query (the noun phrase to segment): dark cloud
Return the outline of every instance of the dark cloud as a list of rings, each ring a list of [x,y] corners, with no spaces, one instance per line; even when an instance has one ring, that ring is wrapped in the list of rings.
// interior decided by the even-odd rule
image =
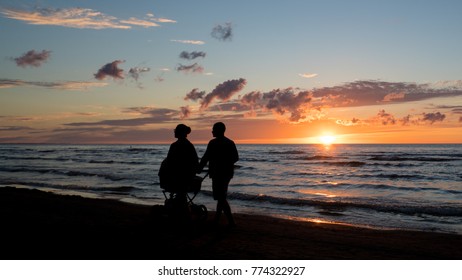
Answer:
[[[246,105],[253,106],[257,104],[259,104],[262,99],[263,95],[261,92],[255,91],[247,94],[246,94],[240,98],[241,103]]]
[[[200,52],[198,51],[188,52],[184,51],[182,52],[181,52],[179,57],[183,59],[192,60],[200,57],[204,58],[206,55],[206,53],[201,51]]]
[[[147,67],[132,67],[128,72],[129,76],[134,79],[138,88],[143,89],[143,86],[139,79],[143,72],[144,73],[149,72],[151,69]]]
[[[269,110],[275,113],[275,114],[283,116],[287,114],[290,122],[298,122],[308,120],[309,113],[311,108],[312,94],[308,91],[298,91],[293,88],[287,88],[285,89],[276,89],[266,93],[254,92],[249,93],[241,97],[241,103],[252,108],[261,108]]]
[[[189,100],[196,101],[203,98],[206,93],[205,91],[199,91],[199,89],[197,88],[195,88],[188,93],[184,99],[184,100],[188,101]]]
[[[376,125],[374,124],[391,125],[398,125],[398,124],[406,126],[409,125],[431,125],[437,122],[442,122],[447,119],[447,115],[438,111],[437,112],[427,113],[426,112],[409,114],[403,117],[397,117],[389,113],[382,109],[377,114],[377,115],[371,118],[362,120],[355,118],[351,121],[347,120],[337,120],[336,123],[345,126],[349,126],[363,124]],[[449,110],[448,113],[456,115],[458,114],[462,114],[462,106],[456,105],[450,105],[452,106],[444,105],[430,105],[425,109],[444,110]]]
[[[289,120],[292,122],[298,122],[303,120],[307,118],[306,106],[309,105],[312,98],[311,93],[307,91],[303,91],[295,93],[291,87],[287,89],[281,90],[280,89],[274,90],[268,93],[263,94],[263,98],[266,102],[266,108],[276,112],[281,115],[285,115],[287,111],[290,115]]]
[[[0,125],[0,131],[8,131],[6,132],[11,131],[9,132],[14,131],[19,131],[30,130],[34,130],[34,129],[30,127],[20,126],[5,126],[1,127]]]
[[[182,119],[189,118],[191,114],[192,113],[190,108],[188,107],[190,106],[184,106],[180,107],[180,118]]]
[[[137,81],[142,73],[149,72],[150,70],[150,68],[146,67],[133,67],[135,68],[130,68],[129,73],[130,77],[131,77]]]
[[[230,23],[226,23],[223,25],[219,25],[221,24],[216,25],[212,30],[211,35],[213,38],[224,41],[231,40],[232,38],[233,33],[232,30],[232,24]]]
[[[52,51],[43,50],[40,52],[36,52],[35,50],[31,50],[26,53],[25,53],[21,56],[13,59],[16,63],[18,66],[23,67],[29,66],[34,67],[39,67],[49,59],[51,52]]]
[[[115,79],[123,79],[123,69],[118,69],[118,64],[123,63],[125,62],[122,60],[116,60],[114,61],[106,64],[100,68],[96,74],[94,74],[94,77],[99,80],[102,80],[106,78],[106,76],[109,76]]]
[[[397,121],[393,115],[385,112],[385,110],[380,110],[377,116],[379,120],[382,124],[383,125],[393,125],[397,123]]]
[[[445,119],[446,115],[439,112],[434,112],[436,113],[423,113],[422,121],[429,122],[432,124],[436,122],[441,122]]]
[[[208,94],[204,96],[201,102],[201,109],[207,108],[211,102],[215,99],[226,101],[230,99],[233,95],[243,89],[247,82],[245,79],[241,78],[240,79],[230,80],[224,82],[215,87],[213,91]]]
[[[362,120],[354,118],[350,121],[346,120],[337,120],[336,123],[340,125],[347,126],[359,125],[360,124],[373,125],[380,124],[385,126],[396,125],[400,124],[404,126],[411,125],[418,125],[433,124],[436,122],[442,122],[446,117],[446,115],[439,112],[431,113],[409,114],[401,118],[396,117],[392,114],[387,112],[383,109],[378,112],[376,116],[370,119]]]
[[[399,120],[402,125],[418,124],[418,120],[414,120],[413,116],[409,115],[408,115],[404,117]]]
[[[175,69],[179,72],[190,73],[202,73],[204,70],[204,68],[198,64],[196,63],[195,63],[191,65],[185,65],[179,64],[179,66]]]

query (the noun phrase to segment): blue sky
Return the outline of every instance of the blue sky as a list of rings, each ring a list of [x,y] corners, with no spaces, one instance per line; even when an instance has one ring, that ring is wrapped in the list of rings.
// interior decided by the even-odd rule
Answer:
[[[209,126],[220,119],[228,122],[231,135],[242,142],[315,142],[320,134],[333,134],[342,142],[419,142],[423,137],[439,134],[429,142],[461,142],[462,104],[462,56],[459,49],[462,39],[460,35],[462,1],[256,1],[1,1],[0,6],[0,34],[2,38],[0,68],[0,142],[108,142],[147,143],[172,141],[171,129],[179,122],[187,123],[193,128],[192,139],[201,142],[210,138]],[[197,100],[183,99],[193,90],[204,93]],[[196,58],[180,58],[181,52],[202,54]],[[224,33],[212,33],[215,28],[230,32],[231,36],[223,38]],[[120,73],[105,72],[111,66]],[[204,98],[207,94],[211,102],[204,106]],[[29,60],[20,65],[21,58],[25,59],[29,51]],[[95,78],[101,68],[103,75]]]

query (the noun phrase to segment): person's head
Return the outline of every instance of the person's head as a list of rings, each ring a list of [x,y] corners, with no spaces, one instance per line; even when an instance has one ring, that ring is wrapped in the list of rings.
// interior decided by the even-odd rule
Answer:
[[[226,129],[226,128],[225,124],[221,122],[218,122],[214,124],[212,129],[212,133],[214,137],[219,137],[224,136]]]
[[[176,138],[186,138],[189,133],[191,132],[191,128],[183,124],[178,124],[180,125],[177,125],[174,131],[175,137]]]

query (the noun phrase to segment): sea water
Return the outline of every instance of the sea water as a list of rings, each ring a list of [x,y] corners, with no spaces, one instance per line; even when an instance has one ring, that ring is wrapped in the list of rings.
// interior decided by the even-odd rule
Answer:
[[[229,187],[229,201],[234,212],[277,216],[285,218],[326,223],[335,223],[383,229],[401,229],[457,233],[462,235],[462,145],[243,145],[237,144],[240,159],[235,165],[235,175]],[[146,205],[163,204],[165,199],[159,184],[158,172],[160,164],[167,154],[169,145],[16,145],[0,145],[0,186],[28,187],[59,193],[105,198]],[[214,210],[215,204],[212,198],[210,177],[204,179],[201,192],[193,201]],[[204,153],[206,145],[195,145],[200,158]]]

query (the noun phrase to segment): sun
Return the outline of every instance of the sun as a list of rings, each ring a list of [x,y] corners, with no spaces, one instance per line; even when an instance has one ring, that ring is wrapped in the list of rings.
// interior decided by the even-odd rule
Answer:
[[[332,135],[322,135],[324,136],[320,136],[319,139],[320,143],[321,143],[325,145],[329,145],[333,144],[336,140],[336,137]]]

